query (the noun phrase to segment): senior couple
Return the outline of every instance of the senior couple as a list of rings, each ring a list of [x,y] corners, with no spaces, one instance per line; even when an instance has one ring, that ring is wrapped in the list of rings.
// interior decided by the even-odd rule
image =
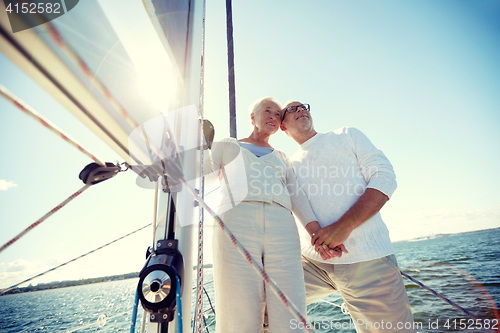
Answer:
[[[358,332],[414,332],[412,314],[387,229],[378,212],[389,199],[396,188],[395,174],[389,161],[360,130],[348,127],[324,133],[317,133],[314,128],[309,105],[296,101],[289,102],[283,107],[272,97],[256,100],[250,108],[250,118],[253,130],[249,137],[238,140],[227,137],[213,146],[211,153],[211,169],[218,172],[221,183],[231,184],[222,191],[220,217],[239,241],[305,316],[307,305],[339,290]],[[216,300],[216,331],[231,333],[262,332],[266,308],[269,333],[302,331],[290,311],[274,293],[267,289],[262,279],[247,262],[219,227],[214,232],[214,273]],[[291,158],[270,146],[268,138],[279,129],[298,143],[299,148]],[[236,203],[234,197],[244,190],[243,199]],[[236,155],[240,157],[239,166],[231,168]],[[303,226],[298,231],[293,213]]]

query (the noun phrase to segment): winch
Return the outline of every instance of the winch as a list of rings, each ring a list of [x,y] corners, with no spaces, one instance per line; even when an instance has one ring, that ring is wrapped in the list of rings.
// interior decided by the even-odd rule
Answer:
[[[154,322],[163,323],[173,321],[176,304],[176,294],[182,292],[177,290],[177,279],[180,279],[182,289],[184,266],[182,254],[178,250],[178,240],[166,239],[157,242],[155,251],[149,251],[146,263],[139,275],[138,292],[139,298],[143,307],[150,315],[150,322]]]

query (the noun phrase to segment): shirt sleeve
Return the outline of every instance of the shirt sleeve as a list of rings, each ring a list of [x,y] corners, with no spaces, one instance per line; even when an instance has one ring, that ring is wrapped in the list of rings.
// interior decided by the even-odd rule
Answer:
[[[367,184],[367,188],[372,188],[380,191],[390,198],[394,192],[397,186],[395,173],[392,165],[382,151],[377,149],[367,137],[362,132],[355,128],[347,127],[345,131],[355,154],[362,174]]]
[[[222,161],[223,157],[225,144],[225,140],[221,140],[220,142],[214,142],[212,147],[204,157],[203,166],[203,176],[204,174],[206,184],[210,185],[218,179],[220,170],[223,165]]]
[[[224,166],[227,165],[237,158],[240,152],[240,148],[236,140],[227,138],[218,142],[214,142],[211,149],[208,154],[204,157],[203,170],[203,174],[205,177],[205,181],[208,185],[212,184],[215,180],[219,178],[220,172],[224,170]]]
[[[287,156],[283,154],[286,161],[286,176],[287,188],[290,195],[291,207],[292,205],[292,211],[299,220],[304,227],[309,223],[313,221],[318,221],[312,209],[308,199],[305,193],[300,186],[297,180],[292,166]]]

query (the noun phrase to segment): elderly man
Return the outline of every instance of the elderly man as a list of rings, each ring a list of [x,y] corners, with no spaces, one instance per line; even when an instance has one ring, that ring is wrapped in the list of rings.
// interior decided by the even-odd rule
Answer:
[[[379,211],[392,195],[397,186],[392,166],[384,154],[374,146],[362,132],[352,127],[347,127],[324,133],[317,133],[314,128],[309,105],[294,100],[285,105],[281,129],[299,144],[299,149],[291,158],[299,185],[305,192],[319,222],[311,222],[305,227],[311,238],[304,232],[301,239],[307,300],[308,305],[336,291],[340,291],[358,332],[416,332],[405,288],[398,267],[387,227],[382,220]]]

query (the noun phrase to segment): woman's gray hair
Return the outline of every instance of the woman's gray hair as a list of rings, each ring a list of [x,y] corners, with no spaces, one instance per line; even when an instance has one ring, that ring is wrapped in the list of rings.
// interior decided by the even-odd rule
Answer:
[[[281,104],[279,101],[272,97],[265,97],[257,100],[252,103],[249,108],[249,114],[253,114],[255,115],[256,113],[261,107],[265,102],[272,102],[278,105],[278,106],[281,111],[282,107]],[[253,121],[252,124],[253,126]]]

